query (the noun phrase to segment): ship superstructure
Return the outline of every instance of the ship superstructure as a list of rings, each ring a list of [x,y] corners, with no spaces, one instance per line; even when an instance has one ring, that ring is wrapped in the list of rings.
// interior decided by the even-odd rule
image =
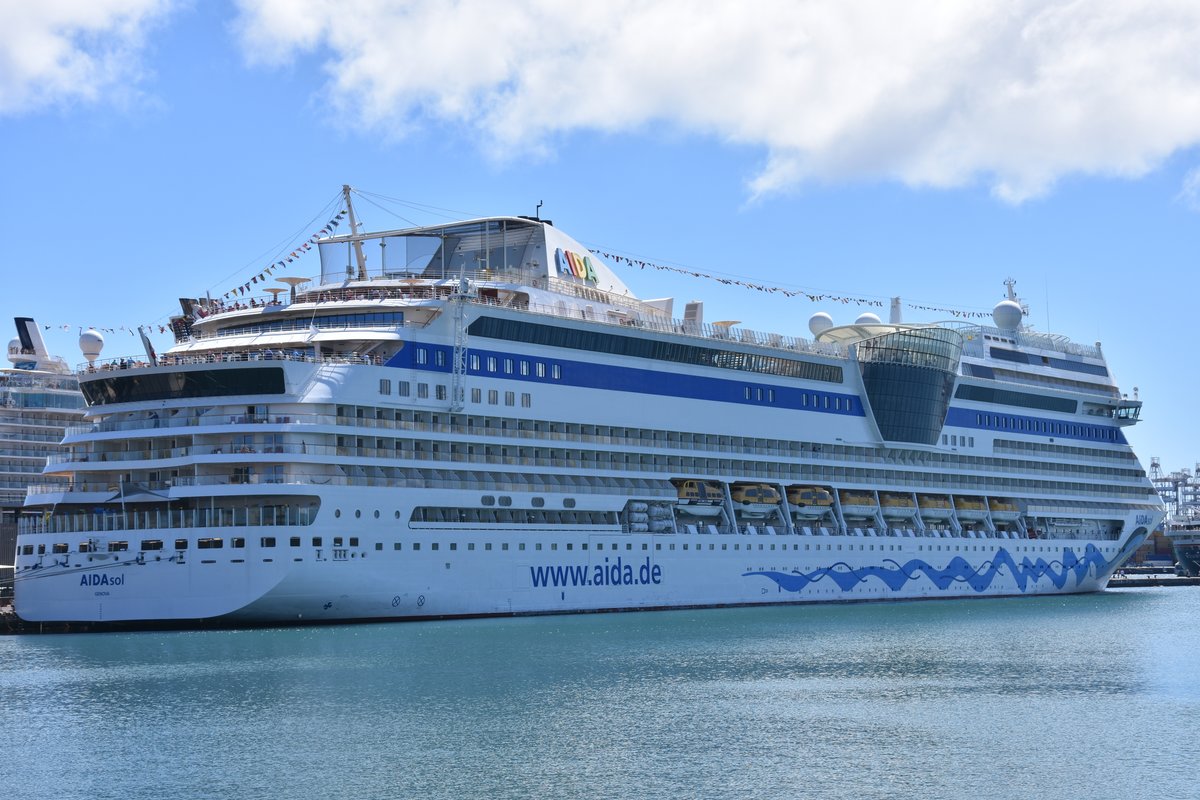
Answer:
[[[1151,465],[1150,477],[1163,501],[1168,515],[1166,520],[1164,532],[1170,542],[1178,568],[1183,574],[1193,577],[1200,576],[1200,477],[1200,463],[1195,473],[1186,468],[1167,473],[1162,472],[1158,459],[1154,458]]]
[[[29,484],[68,484],[65,476],[42,476],[46,459],[57,452],[67,426],[82,421],[84,401],[78,387],[78,379],[63,360],[48,353],[37,325],[30,317],[16,317],[15,321],[17,336],[8,343],[7,356],[10,366],[0,370],[0,601],[11,597],[18,517],[34,511],[25,511],[23,506]]]
[[[67,451],[47,472],[70,476],[70,486],[35,488],[26,503],[44,513],[23,524],[18,555],[16,611],[27,620],[182,624],[441,617],[775,603],[1096,591],[1164,516],[1161,502],[1122,432],[1139,417],[1141,402],[1121,397],[1100,348],[1026,330],[1014,293],[997,305],[993,325],[884,323],[870,314],[841,327],[815,314],[808,339],[706,321],[697,302],[676,319],[672,300],[639,301],[606,262],[546,220],[495,216],[449,224],[321,239],[321,275],[234,305],[190,301],[175,325],[177,343],[165,356],[90,362],[79,375],[89,405],[86,423],[67,432]]]

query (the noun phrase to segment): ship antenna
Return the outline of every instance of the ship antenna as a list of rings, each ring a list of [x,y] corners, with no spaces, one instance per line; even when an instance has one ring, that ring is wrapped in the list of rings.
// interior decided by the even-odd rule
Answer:
[[[352,236],[357,237],[359,233],[359,224],[356,219],[351,199],[351,187],[343,184],[342,191],[349,218]],[[358,269],[358,280],[367,280],[365,257],[362,250],[361,239],[352,238],[353,246]]]
[[[539,201],[535,209],[535,219],[540,220],[540,209],[543,205],[543,201],[539,200]]]
[[[1017,301],[1017,297],[1014,289],[1016,281],[1010,277],[1005,280],[1004,283],[1007,288],[1007,300]]]

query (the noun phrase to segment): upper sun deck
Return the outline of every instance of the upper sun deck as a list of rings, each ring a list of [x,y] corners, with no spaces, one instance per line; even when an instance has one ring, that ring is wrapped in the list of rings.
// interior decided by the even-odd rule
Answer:
[[[634,294],[602,259],[547,220],[518,217],[492,217],[440,225],[330,237],[317,242],[321,263],[321,272],[316,289],[340,285],[348,280],[387,279],[420,279],[442,281],[470,274],[485,274],[499,280],[509,277],[516,281],[552,279],[636,300]]]

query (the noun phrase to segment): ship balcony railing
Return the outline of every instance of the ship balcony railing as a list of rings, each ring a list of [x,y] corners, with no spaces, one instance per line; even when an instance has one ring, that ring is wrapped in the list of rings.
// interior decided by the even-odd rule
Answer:
[[[462,464],[521,466],[557,469],[592,470],[597,469],[678,474],[696,471],[699,467],[685,464],[679,456],[601,452],[592,457],[558,457],[488,452],[489,445],[476,443],[474,453],[445,449],[437,451],[407,447],[402,449],[289,443],[263,446],[233,445],[204,445],[163,451],[156,456],[146,452],[114,454],[104,463],[186,456],[232,456],[223,460],[245,462],[250,455],[254,464],[273,463],[282,455],[370,459],[412,463],[446,462]],[[1143,490],[1142,479],[1134,477],[1109,477],[1103,485],[1089,485],[1095,476],[1054,471],[1007,468],[993,470],[990,475],[1031,475],[1079,484],[1070,495],[1098,497],[1111,494],[1115,488]],[[937,485],[903,483],[897,474],[889,488],[902,491],[997,492],[989,475],[944,475]],[[735,469],[745,476],[794,483],[800,480],[793,464],[743,462]],[[858,476],[849,468],[834,467],[832,474],[811,477],[822,482],[849,483],[874,480],[868,476]],[[363,465],[359,468],[374,469],[384,465]]]
[[[87,435],[96,433],[145,431],[150,435],[156,430],[167,430],[183,428],[234,425],[255,425],[334,424],[335,416],[331,414],[252,414],[226,414],[210,413],[203,416],[173,417],[96,423],[66,426],[65,436]]]
[[[274,348],[258,348],[249,350],[239,349],[190,354],[169,354],[158,357],[156,364],[142,360],[145,356],[129,356],[117,357],[103,361],[77,365],[76,370],[81,377],[102,372],[149,368],[154,367],[279,361],[315,364],[333,364],[382,365],[380,356],[327,352],[318,357],[290,349]]]
[[[315,520],[316,510],[308,508],[296,508],[286,505],[261,505],[240,507],[186,509],[116,510],[106,513],[90,513],[80,514],[60,513],[49,516],[28,516],[18,520],[18,533],[23,534],[51,534],[92,533],[138,530],[274,526],[308,526]]]
[[[245,328],[234,327],[216,331],[195,331],[185,340],[189,342],[200,342],[249,336],[253,337],[298,332],[310,333],[315,329],[322,331],[363,330],[394,329],[407,327],[412,328],[422,328],[425,324],[406,321],[368,323],[364,322],[359,323],[343,322],[332,323],[319,317],[315,320],[307,319],[291,321],[271,321],[268,328],[260,330],[246,329],[258,323],[247,319]]]
[[[122,484],[105,480],[78,480],[72,481],[65,481],[58,483],[48,482],[31,484],[26,488],[29,496],[67,492],[80,492],[89,493],[102,492],[108,494],[116,495],[122,491]],[[157,492],[166,492],[173,486],[172,481],[163,481],[142,481],[135,483],[131,482],[123,484],[127,494],[144,491]]]
[[[397,489],[441,489],[497,492],[529,492],[533,493],[560,492],[570,494],[626,494],[635,490],[639,497],[674,498],[675,488],[647,486],[635,489],[597,484],[586,484],[587,476],[554,476],[558,483],[529,480],[527,476],[517,473],[507,480],[499,472],[478,479],[444,478],[425,476],[348,476],[297,474],[272,475],[269,480],[259,482],[320,489],[328,486]],[[183,477],[173,479],[176,486],[218,486],[237,485],[232,475]],[[419,468],[406,467],[411,470]]]

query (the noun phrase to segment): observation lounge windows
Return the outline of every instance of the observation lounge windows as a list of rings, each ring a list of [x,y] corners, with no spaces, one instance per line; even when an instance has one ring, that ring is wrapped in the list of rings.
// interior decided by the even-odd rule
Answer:
[[[635,337],[549,325],[533,324],[489,317],[481,317],[470,324],[469,335],[474,336],[577,350],[621,355],[660,361],[708,366],[838,383],[842,381],[843,374],[840,366],[668,341]],[[559,366],[553,365],[554,379],[560,379]]]
[[[142,372],[83,381],[80,387],[90,405],[227,396],[281,394],[285,391],[284,372],[280,367],[246,367],[240,368],[185,370],[167,373]]]

